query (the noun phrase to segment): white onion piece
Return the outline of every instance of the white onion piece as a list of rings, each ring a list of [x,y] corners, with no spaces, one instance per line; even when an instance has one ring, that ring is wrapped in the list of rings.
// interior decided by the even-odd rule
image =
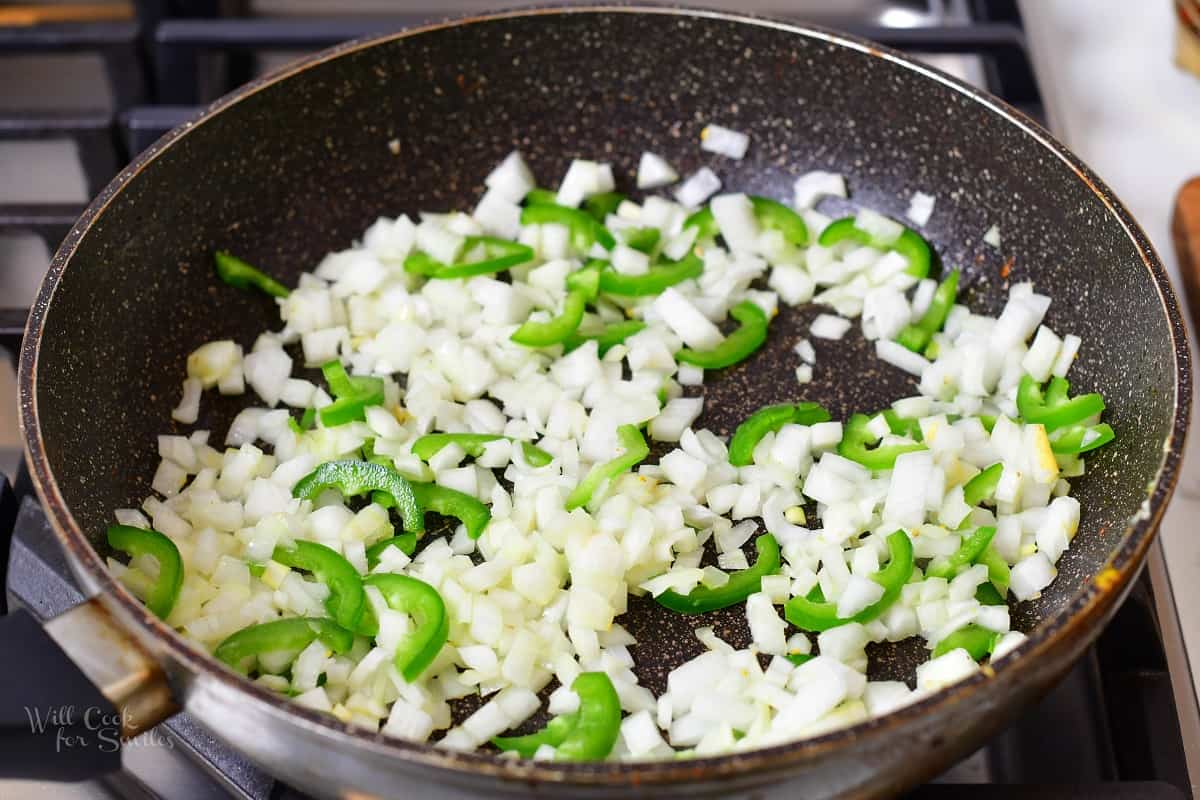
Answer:
[[[972,659],[965,649],[958,648],[918,666],[917,671],[917,689],[925,691],[935,691],[950,685],[980,670],[979,664]]]
[[[713,349],[725,339],[719,328],[706,318],[686,297],[673,287],[669,287],[656,298],[653,303],[654,310],[660,317],[688,347],[703,350]]]
[[[706,151],[713,152],[739,160],[744,157],[749,145],[749,135],[714,124],[709,124],[700,132],[701,148]]]
[[[848,195],[844,177],[839,174],[819,170],[807,173],[798,178],[793,184],[794,204],[797,209],[810,209],[814,207],[819,199],[824,196],[835,196],[844,198]],[[819,230],[813,232],[819,233]]]
[[[637,189],[649,189],[658,188],[675,182],[679,179],[679,175],[675,170],[662,156],[649,152],[643,152],[640,158],[637,173]]]
[[[556,203],[575,209],[587,196],[613,190],[613,183],[611,169],[608,165],[586,160],[577,159],[572,161],[562,180],[556,196]]]
[[[780,655],[787,652],[786,637],[786,624],[776,611],[770,597],[762,592],[757,592],[746,599],[746,614],[753,642],[760,652]]]
[[[536,187],[536,182],[532,173],[519,151],[512,151],[485,179],[485,185],[500,197],[511,202],[516,203],[523,199],[528,192]]]
[[[363,246],[382,261],[392,263],[401,263],[409,254],[415,242],[415,225],[406,215],[393,219],[381,217],[363,234]]]
[[[172,410],[172,418],[183,424],[193,424],[198,420],[200,400],[203,388],[201,381],[195,378],[187,378],[182,383],[182,393],[180,402],[176,408]]]
[[[927,224],[932,214],[935,204],[935,197],[919,191],[912,196],[906,216],[916,224],[922,226]]]
[[[648,431],[652,438],[659,441],[678,441],[685,430],[689,429],[703,409],[703,398],[681,398],[671,399],[660,413],[649,422]]]
[[[725,194],[712,198],[710,205],[715,219],[722,235],[732,251],[753,252],[757,249],[760,228],[750,200],[745,194]]]
[[[815,287],[815,282],[808,272],[799,266],[790,264],[779,264],[772,269],[768,284],[771,289],[777,292],[784,302],[790,305],[799,305],[812,299]]]
[[[876,355],[883,361],[916,376],[921,376],[931,366],[930,362],[921,355],[912,351],[893,341],[882,339],[878,339],[875,343]]]
[[[1063,337],[1062,345],[1051,371],[1054,376],[1065,377],[1078,353],[1083,340],[1073,334],[1069,334]]]
[[[519,235],[521,207],[508,193],[516,189],[503,190],[494,188],[487,190],[476,206],[472,215],[487,234],[503,238],[514,239]]]
[[[871,235],[873,240],[883,245],[891,244],[899,238],[904,229],[901,224],[869,209],[860,209],[855,218],[855,227]]]
[[[810,328],[810,332],[814,337],[832,340],[840,340],[851,327],[850,321],[842,317],[825,314],[820,314],[814,320]]]
[[[720,189],[722,185],[721,181],[709,167],[701,167],[697,172],[687,178],[676,190],[674,194],[679,203],[688,208],[694,208],[699,206]]]
[[[1043,553],[1039,552],[1024,558],[1013,566],[1011,572],[1011,589],[1015,597],[1022,601],[1031,599],[1038,596],[1042,590],[1052,582],[1056,575],[1057,571],[1050,559]]]

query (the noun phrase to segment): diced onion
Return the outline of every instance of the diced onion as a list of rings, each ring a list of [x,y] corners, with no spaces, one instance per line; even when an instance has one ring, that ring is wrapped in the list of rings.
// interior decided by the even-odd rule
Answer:
[[[932,214],[935,204],[935,197],[922,192],[915,192],[911,199],[909,207],[905,215],[916,224],[922,226],[927,224]]]
[[[810,332],[814,337],[832,340],[840,340],[851,327],[850,321],[842,317],[825,314],[820,314],[814,320],[810,328]]]
[[[712,170],[707,167],[701,167],[697,172],[687,178],[675,191],[675,196],[679,203],[686,207],[693,208],[699,206],[720,189],[722,185],[721,181]]]
[[[637,189],[649,189],[658,188],[675,182],[679,179],[679,175],[669,163],[659,155],[649,152],[644,152],[641,156],[637,172]]]
[[[710,124],[701,131],[701,146],[703,150],[725,155],[731,158],[740,160],[744,157],[749,145],[749,135],[714,124]]]
[[[839,174],[819,170],[807,173],[796,180],[793,186],[795,208],[801,209],[812,209],[821,197],[826,196],[847,197],[847,191],[844,177]]]

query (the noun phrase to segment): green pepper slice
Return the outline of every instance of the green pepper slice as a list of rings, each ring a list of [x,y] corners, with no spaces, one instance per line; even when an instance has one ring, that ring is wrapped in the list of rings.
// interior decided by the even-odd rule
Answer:
[[[1048,406],[1055,407],[1067,401],[1069,392],[1069,382],[1062,378],[1051,379],[1046,389],[1044,400]]]
[[[389,537],[366,547],[366,556],[369,569],[373,569],[380,561],[384,552],[390,547],[396,547],[410,557],[414,554],[417,542],[415,534],[409,533],[405,533]]]
[[[557,747],[563,743],[567,736],[577,723],[579,718],[578,711],[553,717],[542,729],[526,735],[513,737],[493,737],[490,742],[502,751],[514,751],[524,758],[532,758],[538,749],[543,746]]]
[[[563,340],[564,353],[571,351],[591,340],[597,341],[599,355],[603,356],[608,350],[644,329],[647,325],[642,320],[626,320],[613,323],[598,331],[589,333],[582,333],[577,330]]]
[[[602,225],[606,220],[607,216],[616,213],[617,209],[626,198],[623,194],[616,192],[605,192],[587,197],[583,203],[583,209]],[[554,203],[557,197],[553,196],[548,201]]]
[[[395,461],[392,457],[375,452],[375,438],[367,438],[360,449],[362,460],[367,462],[378,464],[390,468],[394,467]]]
[[[520,441],[505,436],[489,434],[461,433],[435,433],[422,436],[413,443],[411,451],[421,459],[427,461],[445,446],[455,444],[462,448],[466,454],[477,458],[483,454],[485,445],[489,442],[504,439],[515,442]],[[553,460],[553,455],[527,441],[521,441],[524,457],[529,464],[536,467],[545,466]]]
[[[409,614],[415,622],[415,627],[401,639],[397,646],[393,661],[396,668],[408,683],[415,681],[437,656],[447,640],[449,624],[444,601],[438,592],[429,584],[406,575],[391,573],[378,573],[367,576],[362,583],[378,588],[389,608]]]
[[[403,265],[406,272],[437,280],[458,279],[491,274],[532,261],[534,257],[533,249],[526,245],[499,238],[487,236],[469,236],[464,238],[463,253],[470,255],[477,253],[481,256],[471,261],[457,264],[445,264],[420,251],[412,252],[405,260]]]
[[[574,288],[569,291],[559,315],[545,322],[526,321],[509,337],[516,343],[530,347],[546,347],[561,343],[577,330],[582,321],[589,299],[595,298],[599,277],[595,271],[582,270],[575,274],[589,276],[578,279],[586,284],[581,288]]]
[[[322,422],[326,427],[333,427],[355,421],[365,419],[365,407],[384,403],[384,382],[381,378],[366,376],[349,376],[340,360],[332,360],[321,366],[323,375],[336,400],[318,411]]]
[[[993,496],[1003,473],[1003,462],[997,462],[974,476],[963,485],[964,502],[971,507],[978,506],[985,500],[990,500]]]
[[[298,653],[319,638],[324,645],[339,655],[349,652],[353,645],[354,635],[327,618],[309,617],[292,617],[249,626],[234,633],[221,642],[213,651],[216,658],[242,674],[249,674],[243,665],[246,659],[261,654],[286,651]]]
[[[650,227],[630,228],[624,235],[625,244],[631,248],[647,254],[651,254],[661,237],[661,233],[658,228]]]
[[[744,301],[730,309],[729,315],[740,323],[740,327],[731,333],[719,344],[710,350],[700,351],[685,347],[675,354],[678,361],[707,369],[718,369],[727,367],[740,362],[758,350],[766,340],[769,323],[769,319],[759,306],[751,301]]]
[[[543,224],[558,224],[567,227],[570,231],[572,244],[578,251],[586,253],[594,243],[599,243],[605,250],[611,250],[617,243],[610,232],[588,212],[551,203],[535,203],[526,206],[522,212],[520,221],[522,225]]]
[[[283,284],[242,260],[225,251],[216,251],[214,255],[215,271],[220,280],[229,285],[243,290],[256,289],[274,297],[285,298],[291,293]]]
[[[781,565],[779,544],[771,534],[762,534],[754,540],[758,555],[754,566],[730,574],[728,583],[716,588],[697,586],[684,596],[669,589],[655,598],[660,605],[682,614],[697,614],[728,607],[744,601],[751,595],[761,591],[761,578],[778,573]]]
[[[583,293],[587,302],[592,302],[597,298],[599,291],[599,276],[604,267],[606,262],[596,259],[591,259],[584,267],[567,275],[565,282],[568,291],[577,291]]]
[[[361,621],[365,600],[362,581],[356,569],[338,552],[324,545],[312,541],[296,540],[291,547],[277,546],[271,558],[285,566],[310,572],[331,591],[325,607],[338,625],[353,631]]]
[[[475,250],[482,250],[482,257],[467,263],[446,266],[432,275],[433,279],[458,279],[491,274],[532,261],[534,257],[533,249],[526,245],[499,238],[487,236],[468,236],[464,242],[463,252],[469,255]]]
[[[393,469],[380,464],[354,460],[324,462],[296,483],[292,491],[293,496],[302,499],[315,500],[325,489],[335,488],[345,497],[357,496],[375,492],[384,492],[392,497],[402,518],[405,530],[419,534],[424,530],[421,510],[409,481]]]
[[[913,352],[922,352],[930,342],[934,334],[941,330],[955,302],[960,271],[955,269],[938,285],[927,309],[920,319],[915,323],[905,326],[896,337],[897,342]]]
[[[1105,410],[1105,402],[1099,393],[1082,394],[1068,399],[1069,382],[1063,378],[1055,377],[1051,379],[1045,393],[1032,376],[1027,374],[1022,377],[1018,388],[1017,404],[1020,415],[1026,423],[1043,425],[1048,433],[1069,426],[1081,423]]]
[[[1003,603],[1008,594],[1011,578],[1011,571],[1008,564],[993,546],[989,545],[977,559],[975,563],[984,565],[988,571],[988,585],[992,586]]]
[[[605,293],[623,296],[651,296],[659,294],[668,288],[689,279],[699,277],[703,271],[703,261],[692,252],[682,259],[674,262],[665,261],[652,265],[646,273],[639,275],[626,275],[610,269],[601,270],[599,280],[599,290]]]
[[[473,496],[450,488],[429,483],[413,483],[412,487],[419,505],[425,510],[456,518],[466,525],[468,536],[472,539],[477,539],[490,521],[490,510],[486,505]]]
[[[919,443],[905,444],[896,444],[870,447],[879,439],[867,428],[872,418],[865,414],[856,413],[846,421],[842,439],[837,448],[839,455],[856,462],[874,471],[880,471],[892,469],[898,456],[907,453],[925,450],[925,445]]]
[[[576,761],[601,760],[609,754],[615,744],[620,724],[620,709],[619,700],[608,676],[601,672],[580,673],[571,687],[580,697],[580,710],[554,717],[541,730],[523,736],[511,737],[494,737],[490,740],[499,750],[517,752],[521,757],[532,758],[541,746],[556,747],[558,759]]]
[[[1059,454],[1079,454],[1096,449],[1112,441],[1115,437],[1115,432],[1106,422],[1090,426],[1078,425],[1057,431],[1049,437],[1052,451]]]
[[[884,594],[878,601],[852,616],[844,619],[837,616],[837,603],[815,600],[801,596],[790,598],[785,606],[785,619],[802,630],[819,632],[852,622],[867,623],[877,618],[894,603],[912,574],[914,567],[912,544],[904,530],[897,530],[887,537],[890,559],[888,564],[869,578],[884,588]]]
[[[535,187],[528,192],[523,199],[524,205],[555,205],[557,201],[557,193],[551,190]]]
[[[166,619],[177,602],[184,579],[184,568],[181,556],[175,543],[165,535],[155,530],[138,528],[133,526],[117,524],[107,527],[107,539],[109,546],[132,557],[148,555],[154,558],[158,565],[158,574],[145,598],[145,605],[159,618]]]
[[[586,505],[604,482],[611,480],[634,467],[649,455],[649,448],[639,428],[631,424],[625,424],[617,427],[617,438],[622,454],[607,462],[594,465],[585,477],[570,494],[565,502],[567,511]]]
[[[990,630],[974,624],[968,624],[943,638],[932,652],[932,657],[937,658],[956,649],[965,649],[974,660],[978,661],[994,650],[995,646],[1002,634]]]
[[[447,266],[442,262],[435,259],[423,251],[412,251],[404,260],[403,267],[406,272],[412,274],[430,278],[437,272]]]
[[[786,655],[783,657],[796,666],[800,666],[814,658],[813,654],[807,654],[795,653]]]
[[[925,278],[929,273],[932,262],[932,251],[927,241],[916,232],[906,227],[896,241],[889,243],[883,243],[876,240],[867,232],[855,227],[855,217],[846,217],[831,222],[822,232],[818,240],[822,246],[829,247],[844,241],[853,241],[859,244],[881,250],[890,250],[900,253],[908,260],[907,273],[919,279]]]
[[[899,436],[905,436],[919,442],[923,440],[923,436],[918,419],[902,417],[893,409],[889,408],[880,412],[884,417],[892,434]]]
[[[697,229],[697,240],[701,240],[713,238],[718,235],[719,229],[710,206],[706,206],[694,212],[686,218],[683,225],[684,230],[693,227]]]
[[[997,588],[990,582],[986,582],[979,585],[976,591],[975,597],[982,605],[1005,605],[1006,601]]]
[[[749,195],[755,217],[762,228],[779,231],[787,242],[796,246],[808,245],[809,233],[803,217],[791,208],[777,201],[765,197]]]
[[[793,404],[782,404],[763,407],[746,418],[736,429],[729,446],[729,463],[735,466],[746,466],[752,463],[754,450],[765,435],[769,432],[776,432],[787,424],[811,425],[831,420],[829,412],[816,402],[802,402]]]
[[[610,754],[618,736],[621,719],[621,710],[618,696],[609,677],[604,672],[583,672],[572,682],[572,690],[580,697],[580,705],[575,723],[557,747],[557,759],[571,761],[601,761]]]
[[[976,562],[988,547],[997,530],[994,526],[982,526],[967,536],[963,537],[957,550],[949,556],[931,563],[925,571],[925,577],[952,578],[964,568]]]

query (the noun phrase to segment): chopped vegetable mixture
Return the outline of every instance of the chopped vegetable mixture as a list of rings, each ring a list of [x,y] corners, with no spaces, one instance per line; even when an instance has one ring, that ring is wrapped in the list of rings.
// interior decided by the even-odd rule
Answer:
[[[1007,605],[1031,600],[1051,583],[1081,519],[1069,480],[1085,474],[1084,456],[1115,438],[1100,393],[1075,391],[1066,378],[1083,342],[1047,327],[1050,298],[1018,282],[998,318],[973,313],[960,297],[971,276],[944,262],[919,231],[870,209],[832,220],[814,208],[825,195],[848,196],[844,177],[823,171],[800,176],[791,199],[727,193],[707,166],[667,195],[621,195],[609,164],[577,159],[555,190],[540,187],[519,152],[492,171],[477,209],[380,218],[351,249],[330,254],[289,288],[269,274],[283,265],[215,253],[216,276],[235,289],[264,293],[278,304],[282,324],[252,341],[205,342],[190,356],[176,423],[194,427],[209,389],[253,399],[219,440],[202,428],[161,436],[153,493],[139,508],[121,509],[108,533],[112,569],[157,615],[246,677],[348,723],[449,748],[494,750],[505,757],[567,760],[654,759],[745,750],[811,735],[881,715],[970,675],[1020,644]],[[746,364],[773,335],[776,316],[813,302],[821,307],[808,339],[795,342],[797,377],[782,403],[764,404],[726,436],[704,427],[705,378]],[[806,381],[838,371],[835,352],[856,318],[887,369],[911,374],[912,391],[887,407],[834,410]],[[633,601],[693,620],[703,653],[676,666],[659,697],[639,683],[637,641],[620,621]],[[920,638],[931,653],[910,683],[868,680],[867,644]],[[703,135],[715,164],[746,154],[749,136],[711,124]],[[680,175],[659,155],[642,155],[636,182],[641,191],[671,185]],[[747,622],[739,640],[722,641],[705,613],[740,608]],[[934,197],[916,193],[907,216],[922,225],[935,213]],[[477,711],[456,719],[453,701],[478,694]]]

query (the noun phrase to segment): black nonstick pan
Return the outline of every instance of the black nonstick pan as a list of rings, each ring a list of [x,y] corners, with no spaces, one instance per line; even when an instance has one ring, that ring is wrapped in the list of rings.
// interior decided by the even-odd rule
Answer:
[[[22,419],[32,477],[70,564],[93,601],[49,625],[52,637],[98,682],[110,702],[126,708],[125,733],[141,730],[177,706],[288,783],[318,795],[443,796],[490,795],[810,797],[895,792],[933,775],[981,743],[1060,677],[1109,619],[1136,576],[1176,479],[1190,403],[1188,348],[1175,297],[1144,235],[1109,189],[1046,132],[1001,102],[892,51],[823,30],[717,13],[624,7],[522,12],[462,20],[335,48],[233,93],[138,157],[92,204],[59,249],[29,320],[20,368]],[[643,150],[662,153],[686,174],[708,163],[730,188],[787,199],[795,176],[816,168],[845,173],[853,196],[822,208],[833,216],[860,204],[900,218],[914,190],[938,196],[937,214],[924,230],[945,267],[962,267],[965,298],[973,308],[997,312],[1013,281],[1031,280],[1054,298],[1047,324],[1082,336],[1086,349],[1071,377],[1080,391],[1103,391],[1118,440],[1088,460],[1088,474],[1075,485],[1085,516],[1056,580],[1040,599],[1013,608],[1015,625],[1031,635],[1018,650],[972,678],[891,715],[804,741],[723,757],[641,764],[516,762],[389,738],[305,709],[235,675],[158,621],[104,568],[102,536],[112,511],[146,496],[156,462],[155,435],[169,431],[186,354],[203,342],[230,337],[247,345],[277,318],[268,299],[227,289],[212,275],[211,253],[228,248],[291,283],[329,251],[346,247],[380,214],[473,207],[489,169],[515,147],[523,151],[542,182],[555,182],[573,157],[601,157],[628,183]],[[800,399],[790,347],[819,310],[784,311],[762,353],[711,381],[703,425],[727,434],[748,411],[770,402]],[[911,378],[881,363],[856,333],[820,352],[821,368],[803,398],[823,401],[839,417],[913,393]],[[695,620],[634,602],[626,622],[641,642],[633,651],[642,683],[661,691],[668,671],[700,650],[691,628],[707,623],[739,645],[748,641],[740,611]],[[698,132],[711,121],[751,133],[753,143],[744,161],[718,160],[698,148]],[[201,425],[222,432],[244,399],[206,399]],[[879,673],[910,678],[914,654],[898,649],[879,657]],[[983,233],[995,223],[1004,235],[1000,252],[982,243]]]

